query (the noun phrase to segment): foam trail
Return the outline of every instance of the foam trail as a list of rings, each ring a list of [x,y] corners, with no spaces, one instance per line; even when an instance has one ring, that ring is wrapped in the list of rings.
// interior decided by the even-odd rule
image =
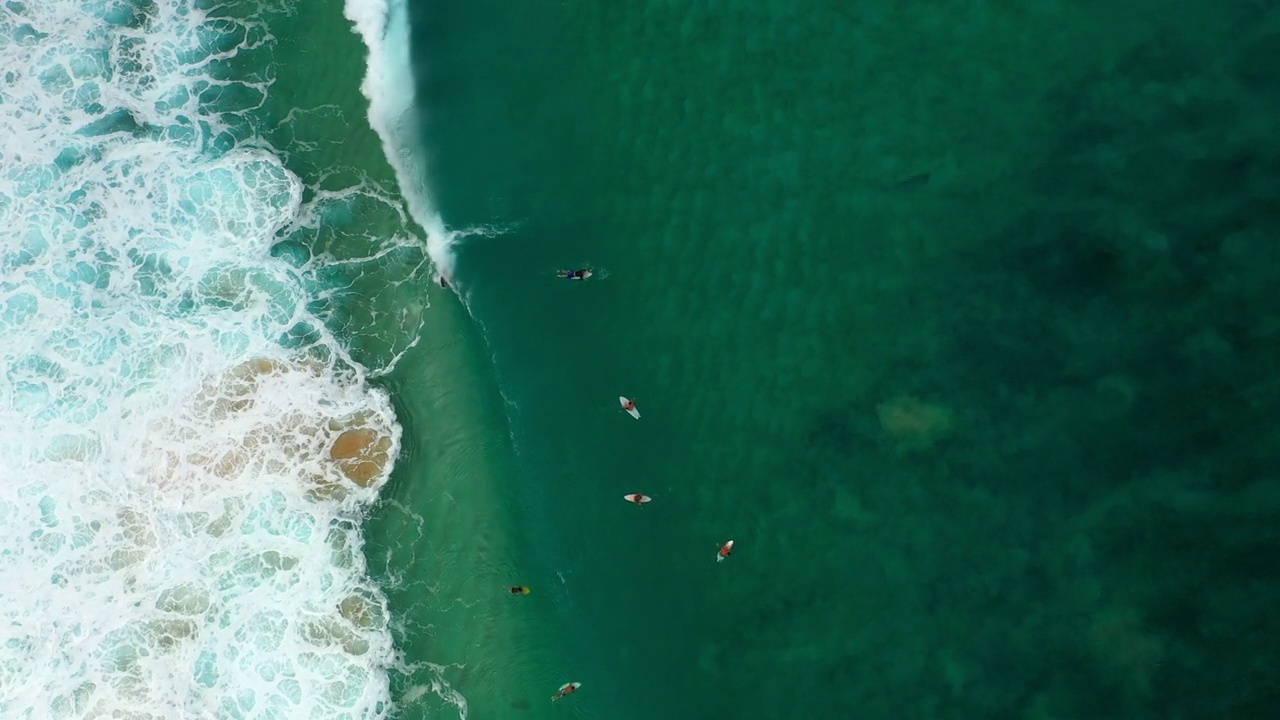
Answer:
[[[206,17],[202,2],[160,0],[139,6],[91,1],[7,3],[0,10],[0,114],[6,131],[0,134],[0,588],[0,716],[7,718],[381,718],[391,711],[388,670],[395,662],[384,597],[365,572],[359,521],[392,467],[401,439],[388,396],[366,385],[365,375],[307,308],[313,289],[301,270],[270,256],[271,246],[304,213],[302,183],[268,150],[240,146],[252,128],[248,114],[265,101],[269,79],[235,80],[224,65],[241,51],[271,42],[261,18]]]

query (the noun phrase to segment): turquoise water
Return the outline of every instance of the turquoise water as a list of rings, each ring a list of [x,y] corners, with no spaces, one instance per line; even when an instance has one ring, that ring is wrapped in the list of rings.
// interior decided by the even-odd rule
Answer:
[[[0,718],[381,718],[394,707],[390,669],[398,659],[384,587],[372,578],[363,551],[363,522],[376,505],[402,443],[393,400],[348,353],[381,344],[371,359],[412,341],[396,321],[415,327],[404,306],[362,338],[347,321],[377,309],[348,302],[344,277],[406,263],[398,196],[377,186],[391,175],[379,151],[353,167],[343,136],[356,152],[374,133],[339,120],[311,135],[326,99],[332,118],[352,109],[364,121],[354,83],[325,85],[323,67],[299,66],[275,39],[288,36],[284,7],[196,0],[85,0],[73,3],[7,2],[0,8],[0,110],[6,131],[0,135],[0,539]],[[360,46],[339,12],[329,16],[348,44],[326,47],[332,64],[361,70]],[[313,95],[289,92],[291,82],[311,69]],[[382,273],[384,282],[410,285],[416,276]]]
[[[478,717],[740,718],[1083,718],[1260,717],[1276,703],[1277,510],[1276,261],[1280,16],[1270,3],[845,2],[619,3],[422,0],[411,6],[417,91],[432,196],[450,227],[488,226],[504,232],[461,244],[455,280],[480,326],[504,402],[485,400],[504,420],[490,439],[514,453],[494,477],[506,500],[499,515],[518,547],[493,563],[492,582],[528,582],[536,594],[492,615],[519,614],[555,638],[516,642],[484,683],[446,672]],[[596,267],[588,283],[556,281],[557,267]],[[553,706],[544,698],[569,679],[584,682],[580,693]],[[637,396],[641,421],[618,412],[617,395]],[[620,500],[635,490],[656,498],[643,510]],[[715,548],[732,537],[736,553],[717,566]],[[375,521],[372,544],[396,544]]]

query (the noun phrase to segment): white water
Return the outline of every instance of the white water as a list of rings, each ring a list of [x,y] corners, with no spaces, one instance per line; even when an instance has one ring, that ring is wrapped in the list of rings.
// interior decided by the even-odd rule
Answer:
[[[418,165],[418,159],[424,156],[420,145],[411,62],[410,28],[405,0],[345,0],[345,14],[369,49],[368,68],[360,90],[370,102],[369,121],[383,142],[384,152],[396,174],[399,185],[414,218],[426,232],[428,253],[441,276],[452,279],[455,268],[455,258],[452,246],[456,239],[454,234],[446,230],[442,218],[432,206],[425,184],[426,170]]]
[[[410,25],[406,0],[345,0],[345,14],[369,49],[368,69],[360,90],[370,102],[369,119],[372,127],[382,140],[385,154],[396,175],[399,186],[414,219],[426,232],[426,248],[439,276],[447,279],[465,305],[469,296],[459,287],[455,276],[458,244],[470,237],[494,237],[505,233],[506,228],[482,226],[456,230],[447,228],[441,215],[433,205],[426,184],[427,173],[420,163],[426,154],[420,141],[421,131],[418,120],[420,109],[416,104],[411,58]]]
[[[242,121],[200,107],[200,93],[218,93],[223,105],[255,106],[269,87],[214,81],[217,62],[270,39],[255,21],[211,20],[185,0],[158,0],[144,16],[120,1],[30,2],[0,5],[0,332],[0,643],[0,717],[9,718],[365,718],[386,716],[390,706],[387,669],[394,661],[384,598],[366,577],[358,522],[399,449],[399,432],[387,397],[365,385],[363,372],[322,329],[306,349],[285,350],[276,340],[299,322],[321,327],[306,311],[307,289],[299,271],[267,254],[277,232],[298,222],[303,187],[268,150],[234,146],[226,131]],[[381,442],[369,488],[353,483],[328,453],[336,437],[356,427]]]

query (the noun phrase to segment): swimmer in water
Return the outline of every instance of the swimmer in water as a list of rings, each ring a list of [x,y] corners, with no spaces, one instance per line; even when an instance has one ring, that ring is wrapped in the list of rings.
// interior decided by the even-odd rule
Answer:
[[[730,540],[721,547],[718,553],[716,561],[718,563],[729,557],[733,549],[734,541]]]
[[[562,686],[555,695],[551,697],[552,703],[562,698],[573,693],[580,687],[581,683],[571,682]]]

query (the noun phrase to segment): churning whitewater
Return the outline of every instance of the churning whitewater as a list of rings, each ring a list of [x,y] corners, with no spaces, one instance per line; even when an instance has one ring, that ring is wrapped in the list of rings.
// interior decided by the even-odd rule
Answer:
[[[228,68],[238,52],[272,41],[258,18],[206,17],[203,3],[168,0],[138,4],[89,2],[9,2],[0,8],[0,105],[5,131],[0,137],[0,511],[0,715],[7,718],[171,717],[380,718],[391,710],[387,672],[394,657],[384,597],[366,576],[359,522],[399,451],[400,432],[389,403],[311,313],[316,259],[289,264],[268,253],[279,234],[318,221],[318,211],[303,205],[304,186],[253,134],[248,116],[269,90],[268,78],[238,82]]]

